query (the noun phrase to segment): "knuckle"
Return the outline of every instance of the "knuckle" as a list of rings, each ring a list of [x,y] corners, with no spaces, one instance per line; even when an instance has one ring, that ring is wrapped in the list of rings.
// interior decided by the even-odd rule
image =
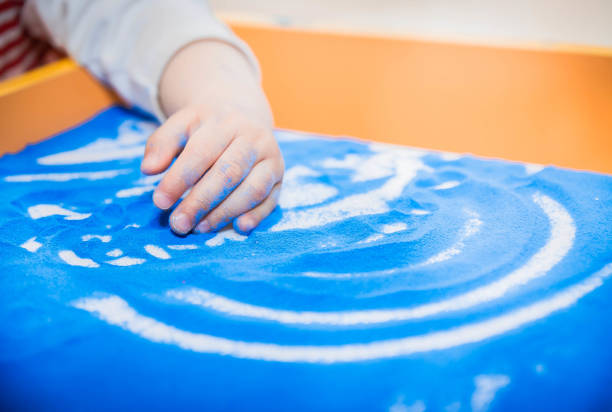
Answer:
[[[213,199],[209,192],[210,191],[200,191],[202,192],[195,193],[191,196],[189,198],[193,197],[192,202],[192,210],[200,210],[204,211],[209,210],[212,203]]]
[[[222,206],[219,211],[219,220],[221,223],[226,222],[230,220],[232,216],[231,210],[229,208],[225,207]]]
[[[278,159],[280,163],[282,168],[284,169],[284,158],[281,151],[279,146],[276,143],[274,146],[273,153],[273,157],[277,158]]]
[[[198,139],[189,139],[184,150],[182,155],[188,157],[191,163],[196,164],[202,159],[206,159],[208,156],[209,150],[207,150],[206,144]]]
[[[276,177],[277,176],[277,181],[282,181],[284,175],[285,169],[285,164],[284,160],[282,156],[279,156],[278,161],[274,163],[274,168]]]
[[[276,206],[278,203],[282,188],[282,182],[280,182],[276,185],[278,186],[274,189],[273,190],[270,197],[271,197],[273,205]]]
[[[282,159],[282,154],[276,141],[273,137],[271,138],[265,138],[258,141],[257,145],[260,149],[260,151],[265,158],[274,160],[278,159]]]
[[[195,116],[191,118],[187,125],[186,131],[187,136],[190,137],[194,135],[200,128],[202,123],[199,115],[195,115]]]
[[[272,148],[272,156],[274,159],[278,159],[279,163],[280,163],[282,168],[284,168],[284,159],[281,151],[280,148],[276,142],[275,140],[273,147]]]
[[[258,124],[251,123],[248,124],[248,134],[251,138],[253,142],[263,147],[270,141],[269,136],[270,132],[264,127]]]
[[[243,172],[243,168],[241,162],[237,160],[229,160],[224,162],[219,166],[218,171],[219,174],[226,184],[233,184],[240,180],[242,176]]]
[[[260,202],[264,200],[268,194],[268,185],[265,184],[261,182],[257,182],[259,183],[253,184],[250,187],[250,191],[252,199],[259,203]]]
[[[181,167],[181,165],[175,163],[163,178],[159,184],[160,187],[169,192],[175,193],[181,192],[185,190],[184,176],[183,176],[185,168]]]
[[[259,155],[259,150],[258,146],[254,143],[251,137],[247,134],[248,135],[242,135],[236,138],[234,142],[236,145],[236,153],[235,158],[239,159],[244,169],[248,169],[252,167],[258,159]]]
[[[215,114],[212,115],[210,119],[211,122],[219,127],[226,129],[233,129],[233,127],[236,123],[236,116],[230,108],[226,107],[220,107]]]
[[[181,170],[180,175],[181,184],[185,187],[191,187],[200,179],[201,175],[199,170],[193,165],[187,165],[184,166]]]
[[[270,136],[271,134],[269,130],[265,127],[262,126],[258,124],[256,125],[251,123],[249,126],[250,133],[256,141],[261,142],[265,144],[266,142],[270,140]]]
[[[196,106],[189,106],[187,107],[186,107],[182,110],[174,115],[172,116],[179,116],[183,117],[188,120],[186,121],[189,123],[194,121],[198,121],[200,120],[200,116],[199,114],[200,112]]]

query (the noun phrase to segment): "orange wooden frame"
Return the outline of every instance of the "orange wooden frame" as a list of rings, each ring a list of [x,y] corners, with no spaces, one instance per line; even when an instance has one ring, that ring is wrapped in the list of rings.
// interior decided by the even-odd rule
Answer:
[[[413,39],[350,34],[328,33],[241,24],[232,27],[253,49],[262,66],[264,87],[272,105],[278,127],[336,135],[350,135],[368,139],[494,157],[612,173],[612,51],[565,48],[561,50],[447,43]],[[36,141],[82,121],[116,101],[115,97],[71,61],[62,61],[0,85],[0,152],[15,151],[28,142]]]
[[[34,70],[16,78],[0,83],[0,153],[19,151],[26,143],[32,143],[71,127],[118,101],[114,94],[102,86],[85,70],[69,59],[65,59]]]

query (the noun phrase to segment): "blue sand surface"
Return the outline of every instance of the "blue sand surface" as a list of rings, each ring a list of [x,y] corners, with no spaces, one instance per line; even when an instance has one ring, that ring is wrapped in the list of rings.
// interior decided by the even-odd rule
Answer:
[[[156,125],[121,108],[112,108],[74,129],[0,160],[0,380],[0,409],[85,410],[139,409],[162,410],[362,410],[419,411],[612,410],[612,176],[377,144],[282,131],[276,132],[288,167],[280,206],[247,238],[229,228],[219,233],[178,237],[168,229],[168,215],[159,212],[150,201],[156,179],[140,175],[139,164],[146,137]]]

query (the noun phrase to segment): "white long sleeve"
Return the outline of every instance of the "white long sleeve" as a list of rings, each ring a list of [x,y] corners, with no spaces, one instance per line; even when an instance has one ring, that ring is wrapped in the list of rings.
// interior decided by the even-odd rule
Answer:
[[[258,74],[259,69],[255,58],[246,44],[240,40],[222,23],[215,18],[203,0],[29,0],[24,8],[23,21],[33,35],[47,38],[54,46],[64,50],[99,79],[110,86],[127,102],[164,120],[158,97],[158,87],[163,70],[172,56],[185,45],[197,40],[212,39],[228,43],[244,53]]]

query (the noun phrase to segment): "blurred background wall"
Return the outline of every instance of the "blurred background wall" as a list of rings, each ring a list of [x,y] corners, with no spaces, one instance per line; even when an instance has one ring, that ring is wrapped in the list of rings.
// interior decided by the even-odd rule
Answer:
[[[423,0],[255,0],[210,0],[210,4],[219,17],[237,20],[267,23],[293,27],[400,35],[435,39],[504,44],[567,44],[606,47],[612,47],[612,0]]]

